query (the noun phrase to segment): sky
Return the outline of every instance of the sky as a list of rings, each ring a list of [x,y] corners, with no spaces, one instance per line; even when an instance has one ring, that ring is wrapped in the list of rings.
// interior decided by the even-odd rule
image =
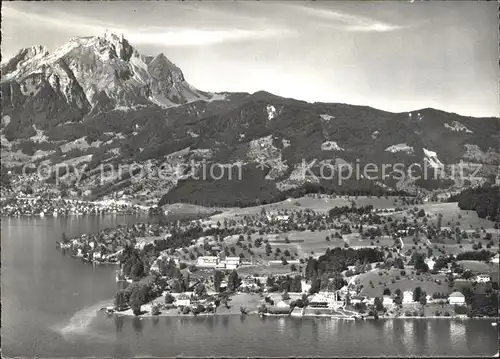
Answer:
[[[313,102],[331,102],[365,105],[393,112],[404,112],[430,107],[469,116],[499,116],[498,16],[496,2],[415,2],[355,2],[325,1],[303,2],[239,1],[147,2],[143,1],[81,2],[2,2],[2,54],[3,62],[25,46],[44,45],[51,51],[67,42],[73,36],[101,36],[106,29],[123,35],[136,48],[146,56],[162,53],[181,68],[187,81],[198,89],[206,91],[253,92],[263,90],[282,96]]]

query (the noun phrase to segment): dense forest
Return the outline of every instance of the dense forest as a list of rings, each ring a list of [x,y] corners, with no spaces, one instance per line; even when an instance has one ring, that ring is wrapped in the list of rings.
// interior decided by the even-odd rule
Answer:
[[[466,210],[474,210],[480,218],[486,218],[496,222],[500,222],[500,186],[493,186],[487,183],[482,187],[467,189],[460,193],[449,198],[449,202],[458,202],[459,209]]]
[[[306,183],[294,188],[283,191],[278,190],[275,183],[255,174],[255,170],[244,166],[242,181],[233,181],[223,178],[219,180],[210,180],[202,181],[190,179],[182,181],[159,200],[158,206],[180,202],[206,206],[229,207],[237,207],[241,208],[274,203],[283,201],[289,198],[299,198],[308,194],[346,195],[355,196],[399,196],[412,197],[413,195],[403,191],[392,191],[357,181],[353,181],[340,187],[324,186],[320,184]],[[233,178],[237,178],[237,174],[233,173]]]

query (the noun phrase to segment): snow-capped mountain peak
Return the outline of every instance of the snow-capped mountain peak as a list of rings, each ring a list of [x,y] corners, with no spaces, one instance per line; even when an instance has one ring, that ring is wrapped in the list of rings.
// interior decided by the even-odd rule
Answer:
[[[142,55],[121,35],[106,31],[103,36],[85,37],[74,37],[50,54],[44,46],[36,46],[29,49],[23,49],[2,68],[2,82],[17,82],[21,88],[26,87],[26,80],[30,84],[29,91],[22,91],[26,95],[34,95],[43,84],[47,83],[55,90],[62,90],[66,99],[73,98],[75,93],[82,90],[86,101],[93,107],[103,103],[98,99],[106,98],[107,110],[119,106],[133,106],[139,104],[154,104],[168,107],[199,100],[208,100],[211,96],[197,90],[186,82],[182,71],[163,54],[152,57]]]

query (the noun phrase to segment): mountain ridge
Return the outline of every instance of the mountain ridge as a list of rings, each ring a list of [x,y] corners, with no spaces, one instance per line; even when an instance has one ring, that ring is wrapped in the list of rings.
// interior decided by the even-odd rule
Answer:
[[[322,165],[336,163],[418,163],[427,160],[436,165],[443,164],[448,170],[461,160],[495,167],[499,162],[500,119],[496,118],[474,118],[428,108],[407,112],[394,113],[366,106],[318,102],[312,103],[258,91],[252,94],[223,92],[215,94],[197,90],[186,81],[180,68],[163,55],[149,56],[141,54],[121,36],[107,33],[104,37],[77,37],[50,54],[43,46],[20,50],[1,70],[8,69],[7,75],[2,70],[2,160],[16,172],[23,165],[78,163],[90,171],[81,184],[75,185],[75,178],[68,176],[66,186],[99,197],[123,192],[141,196],[163,198],[162,204],[172,200],[194,202],[207,195],[220,199],[219,203],[232,204],[238,198],[239,203],[280,198],[285,193],[299,193],[301,187],[309,183],[326,190],[341,191],[340,187],[323,180],[298,179],[301,161],[316,160],[313,170],[317,173]],[[99,177],[91,173],[101,164],[143,164],[149,161],[188,164],[192,160],[231,164],[242,162],[247,178],[237,183],[195,182],[182,172],[167,180],[155,179],[135,182],[130,178],[112,183],[99,183]],[[405,182],[397,185],[393,178],[380,177],[376,182],[360,179],[351,181],[348,188],[411,190],[430,183]],[[263,159],[273,164],[283,163],[266,171],[258,171],[255,166]],[[485,166],[482,176],[487,177],[492,170]],[[220,191],[217,186],[229,189]]]
[[[55,68],[63,62],[84,90],[88,102],[93,105],[95,96],[102,91],[118,106],[129,106],[139,104],[154,104],[167,107],[197,100],[209,100],[211,96],[205,92],[200,92],[195,88],[187,83],[181,70],[162,54],[152,57],[145,56],[131,46],[125,38],[112,33],[106,32],[103,37],[99,36],[89,37],[74,37],[51,53],[44,46],[36,46],[21,50],[2,67],[2,84],[11,81],[18,82],[22,87],[26,86],[25,81],[35,74],[40,74],[47,80],[55,74],[61,80],[68,81],[64,74],[58,73]]]
[[[144,63],[149,66],[152,61],[158,58],[165,60],[174,71],[180,82],[185,80],[184,75],[180,68],[176,65],[161,52],[154,56],[142,54],[136,49],[121,35],[106,31],[103,37],[99,36],[79,36],[73,37],[66,43],[51,52],[43,45],[36,45],[26,48],[22,48],[5,63],[2,66],[2,82],[9,80],[13,77],[12,72],[16,72],[11,68],[19,63],[26,55],[33,54],[29,57],[54,57],[57,53],[61,57],[65,55],[73,49],[72,44],[80,44],[82,40],[86,40],[90,42],[96,41],[103,41],[109,43],[112,47],[107,50],[116,52],[118,48],[119,55],[115,55],[121,58],[128,60],[131,54],[136,54],[143,59]],[[371,106],[343,103],[318,101],[312,102],[274,94],[264,90],[259,90],[253,93],[239,92],[244,94],[265,97],[274,97],[292,100],[309,104],[346,106],[357,107],[376,110],[394,114],[404,114],[430,111],[439,112],[456,115],[462,117],[482,119],[499,119],[499,117],[489,116],[468,116],[429,107],[397,112],[386,110]],[[210,92],[202,91],[198,90],[191,85],[189,86],[204,94],[210,94]],[[223,91],[216,94],[227,94],[227,91]],[[11,76],[5,77],[6,74]]]

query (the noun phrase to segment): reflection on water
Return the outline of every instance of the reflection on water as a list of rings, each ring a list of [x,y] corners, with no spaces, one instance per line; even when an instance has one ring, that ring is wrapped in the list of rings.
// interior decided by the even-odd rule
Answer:
[[[403,344],[406,348],[406,352],[413,352],[414,348],[413,349],[414,344],[415,336],[413,332],[413,320],[409,319],[411,320],[402,320],[404,324],[403,326],[404,330],[403,339]]]
[[[338,326],[339,320],[335,319],[331,319],[333,320],[326,320],[325,325],[326,332],[328,335],[329,336],[335,335],[336,334],[338,330]]]
[[[114,339],[107,336],[110,345],[125,345],[130,346],[128,353],[135,355],[137,349],[126,328],[132,328],[138,345],[147,346],[152,354],[165,356],[165,350],[173,356],[182,353],[187,356],[274,356],[307,356],[313,354],[319,356],[372,356],[376,355],[405,356],[479,355],[496,350],[490,330],[484,329],[484,337],[466,345],[463,336],[467,335],[460,324],[447,320],[418,320],[404,319],[357,322],[323,319],[268,318],[264,321],[254,316],[248,316],[243,320],[238,316],[216,316],[214,317],[166,317],[149,319],[127,318],[120,324],[124,327]],[[168,327],[163,330],[158,330],[153,322],[157,319],[165,322]],[[452,346],[448,346],[446,339],[454,331],[457,336]],[[469,325],[486,327],[481,321],[469,321]],[[451,326],[459,329],[445,330]],[[121,321],[114,321],[116,326]],[[287,331],[286,326],[293,326]]]
[[[296,341],[301,339],[301,335],[302,329],[301,325],[302,321],[301,319],[293,318],[291,318],[290,321],[291,322],[290,325],[292,326],[293,330],[293,339]]]
[[[444,347],[448,348],[452,346],[453,344],[451,340],[451,324],[450,320],[446,320],[441,319],[437,320],[436,320],[438,324],[437,325],[437,332],[436,334],[439,339],[439,343]]]
[[[152,321],[153,327],[157,327],[159,322],[159,318],[158,317],[154,317],[153,319],[152,317]]]
[[[382,326],[384,333],[391,333],[393,332],[393,328],[394,322],[393,320],[385,320],[381,322],[383,322],[383,326]]]
[[[284,318],[278,318],[277,325],[278,323],[278,331],[282,333],[285,331],[286,325],[286,319]]]
[[[215,316],[211,316],[206,318],[206,322],[207,326],[211,332],[215,327],[215,322],[217,317]]]
[[[407,320],[397,320],[397,319],[393,321],[393,331],[392,335],[393,339],[393,344],[397,351],[398,355],[407,355],[407,352],[405,342],[405,329],[404,322]]]
[[[117,333],[122,332],[123,326],[123,321],[124,323],[123,317],[119,316],[115,316],[114,320],[115,324],[115,328]]]
[[[316,318],[311,321],[312,332],[312,337],[314,341],[317,341],[318,339],[318,320],[320,320]]]
[[[181,316],[176,318],[180,319],[179,320],[179,325],[183,327],[186,326],[190,324],[190,321],[188,317]]]
[[[139,334],[142,334],[143,326],[143,318],[134,317],[132,322],[133,324],[134,331]]]
[[[428,346],[428,321],[418,319],[420,320],[413,320],[413,327],[412,329],[417,352],[421,352],[425,350]]]
[[[450,322],[450,327],[451,341],[452,345],[457,345],[461,340],[462,342],[465,335],[465,326],[463,322],[459,320],[453,320],[451,321]]]

